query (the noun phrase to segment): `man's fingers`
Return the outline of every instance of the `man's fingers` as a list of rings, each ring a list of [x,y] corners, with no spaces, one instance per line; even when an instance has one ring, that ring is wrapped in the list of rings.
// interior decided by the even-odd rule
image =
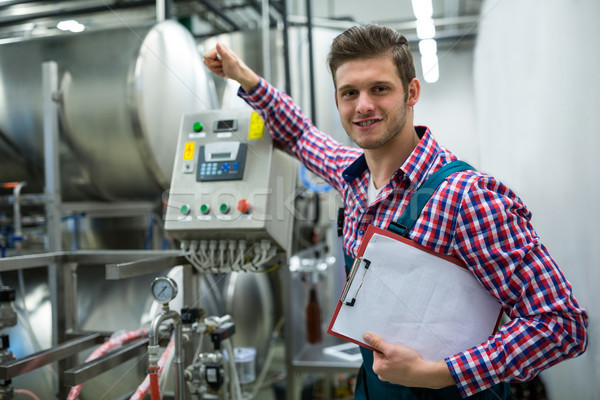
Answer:
[[[385,341],[379,337],[371,333],[366,333],[363,337],[366,343],[378,351],[383,353],[386,345]]]
[[[215,48],[217,53],[216,57],[220,60],[233,61],[234,57],[234,53],[224,44],[220,43],[217,43]]]

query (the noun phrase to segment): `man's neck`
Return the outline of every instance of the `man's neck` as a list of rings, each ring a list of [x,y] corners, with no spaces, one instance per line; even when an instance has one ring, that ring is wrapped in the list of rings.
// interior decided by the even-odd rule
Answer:
[[[418,144],[420,140],[415,130],[411,127],[411,131],[406,134],[399,134],[396,138],[386,145],[376,149],[364,149],[365,158],[371,174],[375,188],[379,189],[387,184],[393,175],[409,157]]]

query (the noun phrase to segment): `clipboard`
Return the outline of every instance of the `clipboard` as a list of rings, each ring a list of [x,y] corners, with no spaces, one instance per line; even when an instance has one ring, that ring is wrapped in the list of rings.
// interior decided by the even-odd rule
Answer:
[[[437,254],[406,237],[369,225],[327,330],[330,334],[373,350],[362,338],[365,333],[370,332],[393,344],[403,344],[416,349],[425,360],[441,360],[483,343],[497,330],[502,313],[502,306],[476,279],[461,260],[450,256]]]

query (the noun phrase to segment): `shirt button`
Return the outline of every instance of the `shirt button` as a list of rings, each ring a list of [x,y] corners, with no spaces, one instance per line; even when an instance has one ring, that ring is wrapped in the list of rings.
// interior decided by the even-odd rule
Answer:
[[[360,229],[358,232],[360,236],[364,235],[365,232],[364,229]]]

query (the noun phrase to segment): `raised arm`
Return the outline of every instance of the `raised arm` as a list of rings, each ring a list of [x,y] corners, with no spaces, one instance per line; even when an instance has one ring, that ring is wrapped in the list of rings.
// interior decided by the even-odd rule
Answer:
[[[203,61],[210,71],[221,77],[232,79],[238,82],[247,93],[256,87],[260,79],[258,75],[251,69],[231,50],[225,44],[217,44],[216,47],[204,53],[203,57]]]

